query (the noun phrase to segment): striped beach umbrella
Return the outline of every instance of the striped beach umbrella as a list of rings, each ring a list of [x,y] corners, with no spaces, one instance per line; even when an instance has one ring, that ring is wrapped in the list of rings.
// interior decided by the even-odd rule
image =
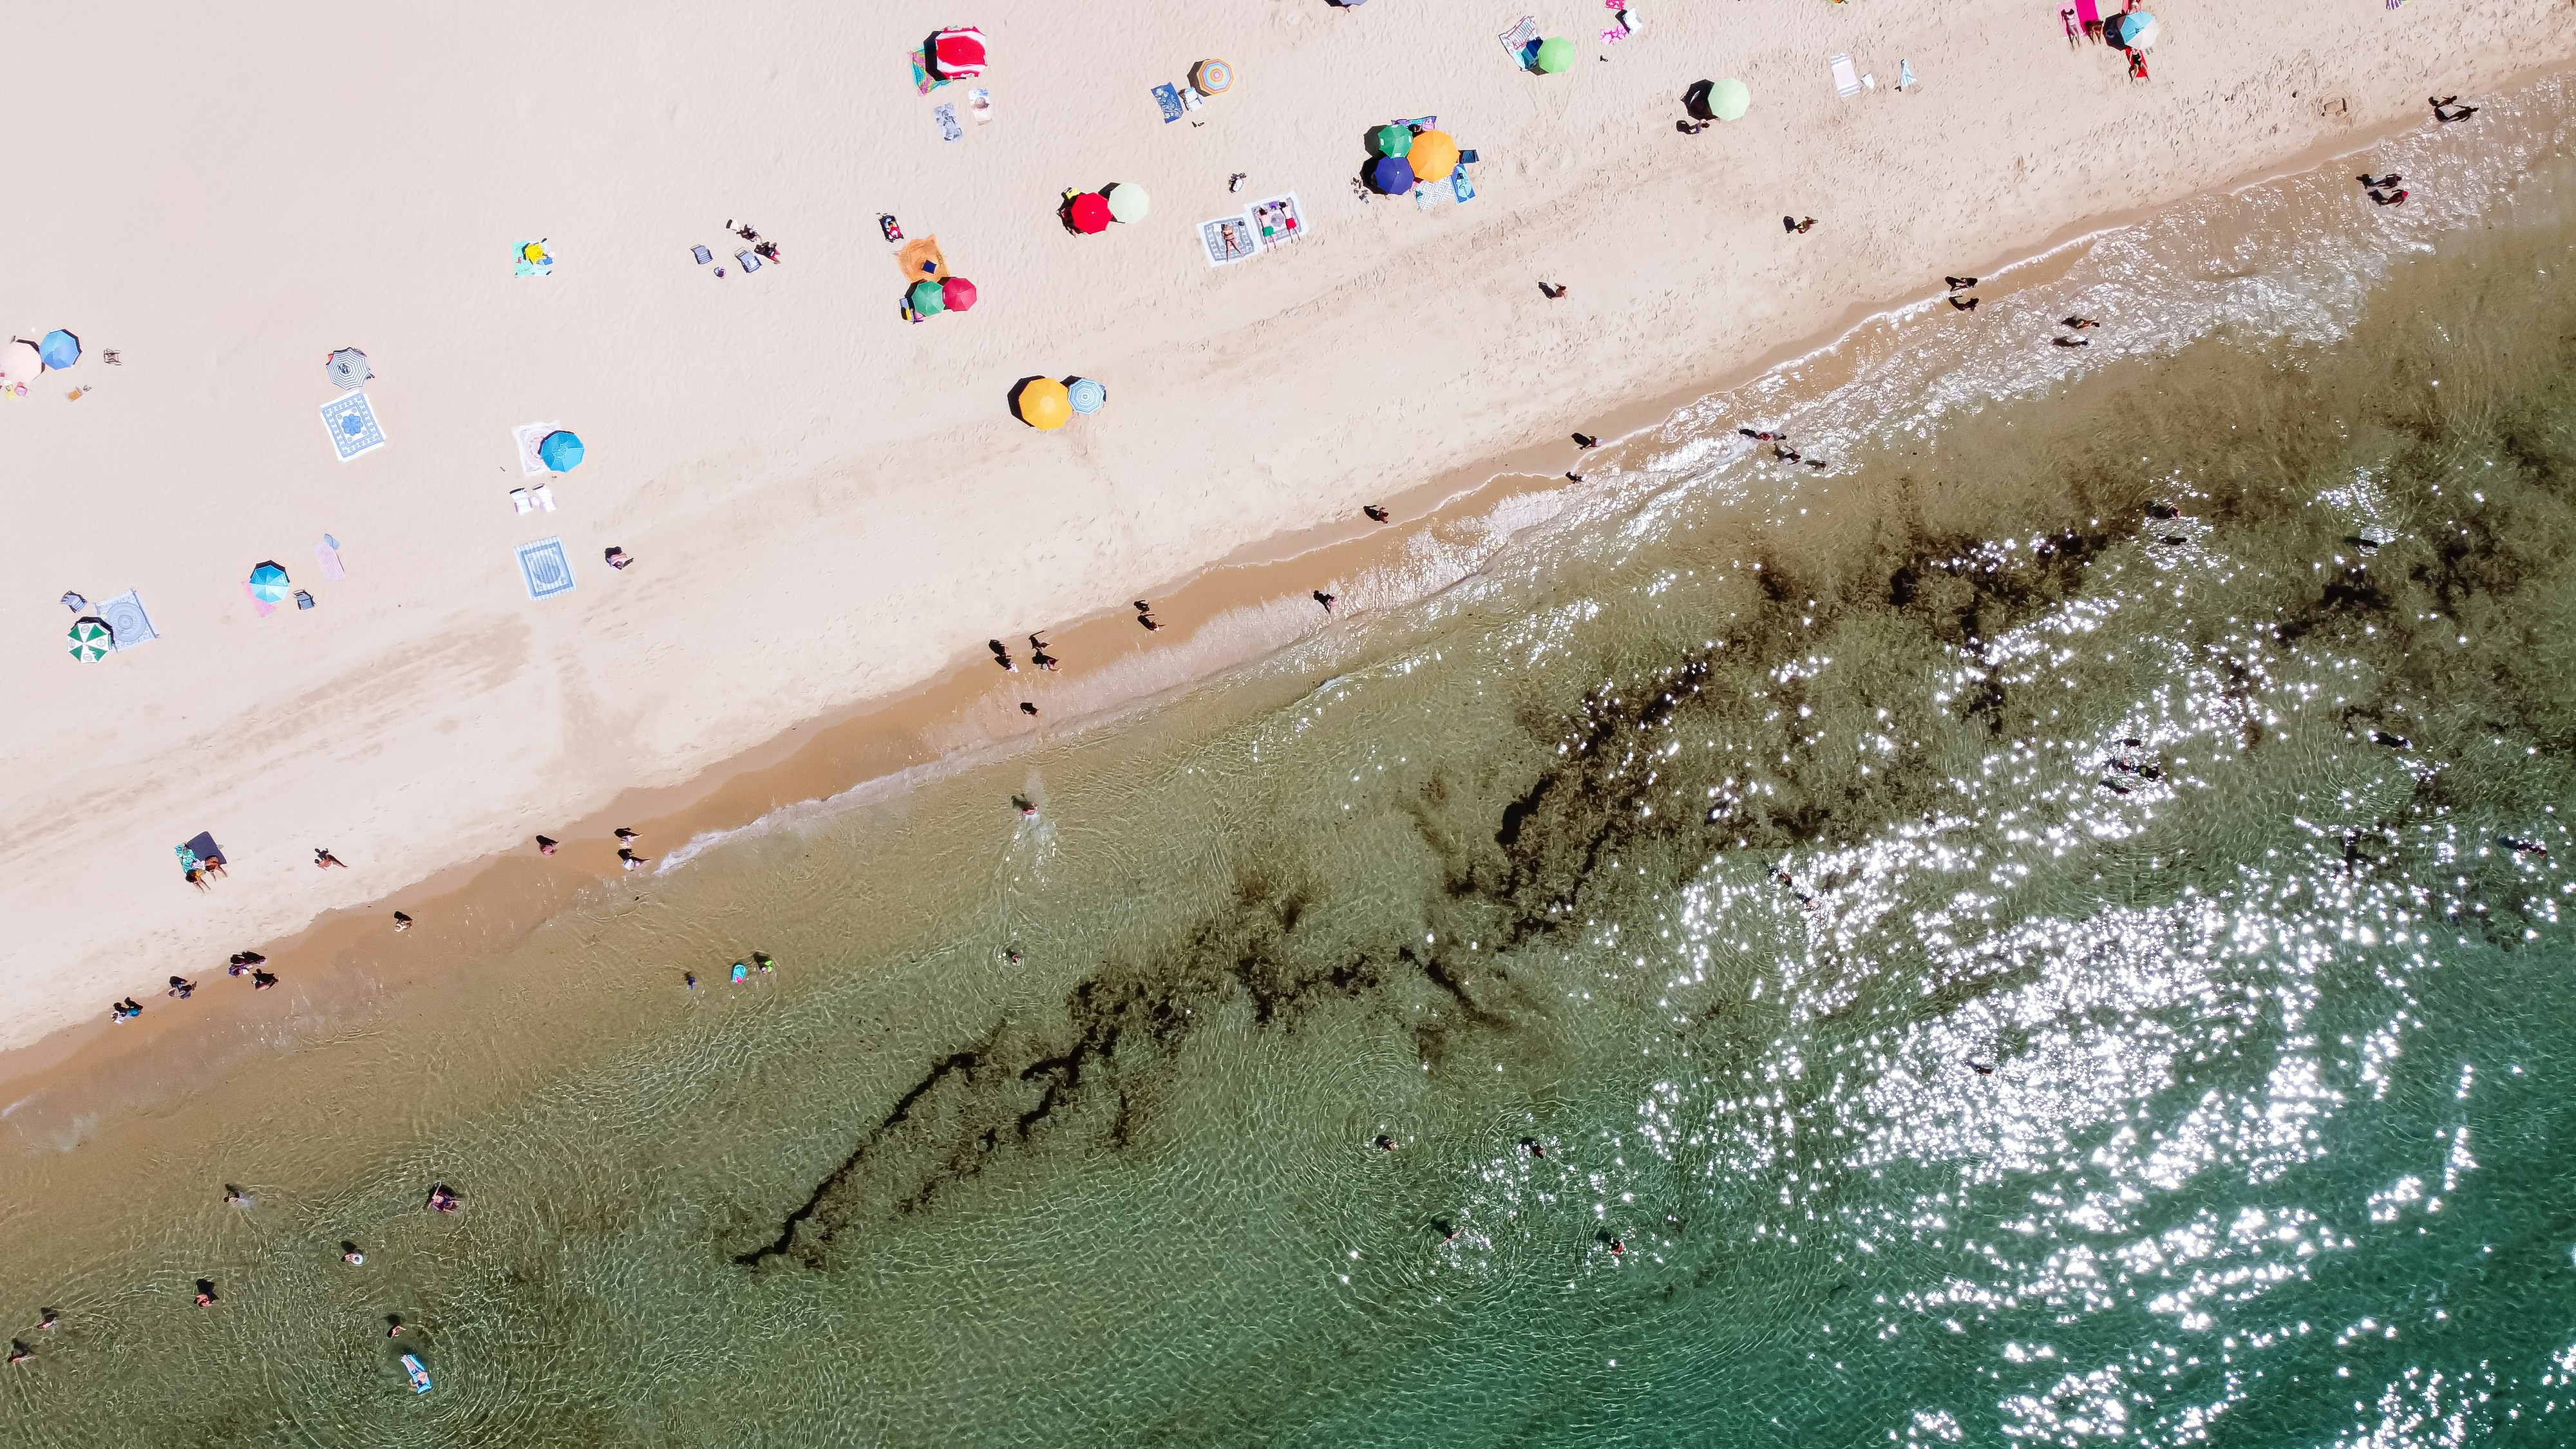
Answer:
[[[326,375],[334,385],[344,390],[353,390],[361,387],[374,376],[364,353],[357,348],[343,348],[329,354],[326,363]]]
[[[76,660],[91,662],[104,658],[113,649],[113,636],[103,621],[93,617],[84,617],[73,624],[69,630],[70,654]]]
[[[1194,88],[1203,94],[1212,96],[1226,91],[1230,86],[1233,78],[1230,65],[1225,60],[1212,58],[1198,62],[1190,72],[1190,79]]]
[[[1090,378],[1076,377],[1066,381],[1067,402],[1074,413],[1087,416],[1098,413],[1105,405],[1106,393],[1104,385]]]

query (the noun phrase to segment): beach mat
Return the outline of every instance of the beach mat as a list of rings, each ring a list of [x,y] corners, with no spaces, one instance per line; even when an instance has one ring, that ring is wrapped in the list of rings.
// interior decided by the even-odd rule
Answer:
[[[950,274],[937,238],[933,235],[907,242],[898,254],[898,262],[908,282],[924,280],[945,280]]]
[[[328,542],[314,544],[313,551],[325,582],[340,582],[346,577],[338,549]]]
[[[1838,96],[1848,98],[1858,95],[1862,88],[1852,57],[1846,52],[1829,57],[1829,65]]]
[[[119,652],[159,637],[140,599],[138,590],[128,591],[97,606],[97,615],[111,632],[111,648]]]
[[[1525,15],[1510,28],[1498,36],[1499,42],[1513,57],[1516,64],[1526,68],[1531,62],[1533,53],[1541,38],[1541,29],[1535,17]]]

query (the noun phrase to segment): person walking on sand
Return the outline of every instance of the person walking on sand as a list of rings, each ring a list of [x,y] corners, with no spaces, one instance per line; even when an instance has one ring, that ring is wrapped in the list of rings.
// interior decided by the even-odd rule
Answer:
[[[174,998],[184,1000],[191,997],[195,988],[194,982],[173,974],[169,979],[169,986],[166,994]]]
[[[991,651],[997,664],[1007,672],[1017,672],[1017,667],[1008,650],[998,639],[988,640],[988,647]]]
[[[1032,702],[1023,701],[1019,705],[1020,712],[1035,718],[1039,713],[1039,707]]]
[[[1559,284],[1542,281],[1538,284],[1544,297],[1552,300],[1565,298],[1569,288]]]
[[[2080,331],[2097,328],[2101,325],[2095,320],[2079,316],[2070,316],[2062,320],[2061,325]]]
[[[252,971],[252,983],[255,990],[266,990],[275,986],[280,979],[274,974],[261,969]]]
[[[1944,280],[1950,292],[1955,293],[1972,289],[1979,285],[1979,278],[1973,277],[1945,276]]]
[[[315,863],[318,868],[346,868],[345,864],[341,861],[326,848],[316,847],[315,852]]]
[[[1784,215],[1782,219],[1785,233],[1804,234],[1817,224],[1817,219],[1811,216],[1800,218]]]

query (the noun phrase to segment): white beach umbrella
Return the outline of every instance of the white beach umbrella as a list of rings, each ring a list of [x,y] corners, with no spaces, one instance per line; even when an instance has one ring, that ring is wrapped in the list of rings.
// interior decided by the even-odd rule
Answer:
[[[0,377],[12,383],[33,384],[41,370],[41,357],[38,343],[23,339],[13,339],[4,348],[0,348]]]

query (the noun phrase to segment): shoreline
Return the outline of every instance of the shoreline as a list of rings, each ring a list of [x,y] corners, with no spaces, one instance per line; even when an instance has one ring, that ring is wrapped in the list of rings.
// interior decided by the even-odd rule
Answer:
[[[626,789],[605,808],[557,831],[562,853],[540,858],[530,846],[460,862],[359,907],[328,911],[303,928],[259,947],[282,974],[287,1019],[278,1021],[274,1001],[199,976],[200,988],[227,998],[152,1012],[121,1029],[93,1023],[58,1030],[0,1054],[0,1121],[40,1092],[85,1098],[141,1094],[144,1109],[229,1074],[240,1061],[345,1027],[424,985],[459,952],[486,955],[524,940],[538,926],[622,885],[608,832],[617,825],[640,826],[657,874],[673,851],[737,835],[779,812],[927,770],[958,768],[1116,721],[1172,691],[1190,689],[1279,650],[1317,627],[1302,587],[1383,568],[1436,530],[1474,527],[1507,500],[1565,486],[1545,464],[1577,456],[1567,441],[1492,454],[1382,500],[1399,522],[1323,524],[1273,535],[1193,572],[1154,598],[1166,634],[1147,635],[1124,610],[1100,611],[1045,634],[1070,662],[1061,676],[1005,675],[971,656],[908,688],[810,718],[673,786]],[[1605,438],[1591,465],[1605,468],[1695,402],[1828,355],[1874,321],[1903,318],[1927,299],[1900,298],[1854,307],[1809,339],[1571,423]],[[2003,262],[1983,265],[2008,291],[2042,283],[2054,274],[2045,264],[2095,237],[2180,208],[2310,172],[2422,127],[2420,120],[2320,144],[2168,203],[2071,223]],[[1074,699],[1067,717],[1022,724],[1014,699]],[[151,1088],[112,1085],[148,1049],[166,1058],[177,1047],[188,1061],[155,1060]],[[2506,89],[2524,92],[2572,68],[2559,62],[2519,71]],[[407,909],[420,923],[398,939],[385,919],[392,909]],[[1822,396],[1838,383],[1800,381],[1798,397]],[[1443,582],[1400,603],[1451,587]]]

